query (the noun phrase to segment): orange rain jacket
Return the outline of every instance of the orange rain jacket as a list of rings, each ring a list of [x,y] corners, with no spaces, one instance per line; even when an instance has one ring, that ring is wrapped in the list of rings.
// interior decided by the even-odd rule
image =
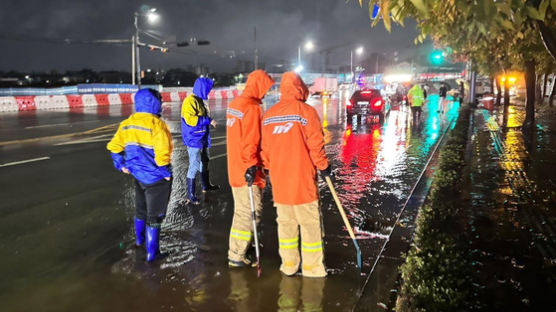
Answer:
[[[262,166],[260,155],[261,128],[262,110],[260,106],[262,99],[274,83],[271,77],[263,70],[257,70],[249,74],[245,88],[241,95],[230,103],[227,109],[227,136],[228,174],[230,186],[235,187],[239,187],[246,186],[245,175],[246,170],[253,166]],[[262,188],[265,188],[265,180],[259,169],[254,184]]]
[[[262,132],[261,154],[264,167],[269,170],[275,203],[286,205],[296,205],[308,203],[318,200],[318,191],[316,181],[316,169],[322,170],[327,168],[329,164],[324,149],[324,138],[320,119],[315,109],[304,102],[308,96],[308,89],[299,76],[293,72],[283,73],[280,86],[281,100],[264,114]]]

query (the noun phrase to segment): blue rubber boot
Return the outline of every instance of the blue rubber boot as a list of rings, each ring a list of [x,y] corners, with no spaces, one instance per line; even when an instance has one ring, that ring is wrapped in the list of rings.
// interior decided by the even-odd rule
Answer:
[[[187,197],[189,202],[195,205],[197,205],[200,203],[198,198],[196,197],[195,192],[195,178],[191,179],[188,178],[187,181]]]
[[[220,190],[219,189],[221,188],[217,185],[210,184],[209,171],[207,170],[201,172],[201,180],[202,192],[204,193],[208,191]]]
[[[135,227],[136,241],[136,245],[137,247],[142,246],[145,242],[145,235],[146,221],[144,220],[139,219],[135,216]]]
[[[146,229],[146,247],[147,253],[146,260],[147,262],[151,262],[156,259],[156,256],[160,253],[159,248],[159,243],[160,229],[159,227],[155,227],[147,226]]]

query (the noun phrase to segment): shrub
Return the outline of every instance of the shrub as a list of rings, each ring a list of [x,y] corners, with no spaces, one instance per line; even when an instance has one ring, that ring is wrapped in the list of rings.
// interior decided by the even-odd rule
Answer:
[[[403,303],[396,311],[463,311],[469,306],[470,290],[470,267],[466,252],[466,243],[461,236],[463,230],[459,218],[461,207],[462,172],[464,168],[464,153],[469,123],[469,107],[462,107],[456,125],[449,135],[440,153],[440,160],[433,178],[431,189],[427,197],[426,204],[420,209],[417,219],[417,226],[413,243],[405,262],[401,267],[401,273],[403,282],[400,295]]]

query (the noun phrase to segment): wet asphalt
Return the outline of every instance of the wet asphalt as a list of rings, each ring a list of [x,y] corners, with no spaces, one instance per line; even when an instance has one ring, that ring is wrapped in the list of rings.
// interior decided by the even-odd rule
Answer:
[[[145,250],[133,248],[134,193],[131,178],[115,171],[105,146],[119,123],[133,111],[130,105],[62,111],[7,113],[0,115],[0,275],[0,299],[6,311],[80,311],[130,310],[139,311],[168,310],[191,311],[349,311],[399,212],[447,121],[457,114],[457,102],[443,115],[436,113],[438,96],[430,95],[420,127],[411,125],[406,108],[393,108],[383,125],[371,123],[359,125],[346,122],[344,107],[348,93],[329,99],[312,98],[307,102],[316,108],[322,118],[327,152],[335,174],[335,186],[359,241],[363,256],[362,273],[356,267],[355,251],[326,184],[319,179],[321,203],[325,234],[325,260],[329,275],[325,280],[299,277],[286,278],[278,270],[280,262],[277,248],[276,215],[270,189],[265,190],[261,233],[263,274],[259,280],[254,269],[228,269],[226,260],[229,230],[233,213],[233,200],[227,180],[225,133],[225,101],[209,101],[209,107],[219,126],[213,131],[210,169],[213,182],[221,186],[221,191],[201,195],[201,206],[185,205],[185,177],[188,165],[186,149],[181,142],[180,125],[180,103],[164,103],[163,117],[169,125],[174,139],[173,167],[174,175],[172,195],[161,238],[161,249],[169,256],[151,264],[144,263]],[[265,110],[276,102],[276,97],[270,96],[263,105]]]

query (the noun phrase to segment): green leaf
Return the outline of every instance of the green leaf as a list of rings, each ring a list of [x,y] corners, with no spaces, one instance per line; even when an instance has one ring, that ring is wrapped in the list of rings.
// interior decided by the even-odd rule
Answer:
[[[547,9],[550,3],[549,4],[549,0],[543,0],[540,4],[538,10],[543,21],[545,20],[546,16]]]
[[[512,31],[515,30],[514,26],[512,22],[506,19],[501,19],[500,24],[505,28]]]
[[[542,21],[543,19],[543,18],[538,10],[533,7],[529,6],[526,6],[527,15],[531,18],[534,19]]]
[[[483,7],[484,13],[487,18],[492,18],[496,13],[496,8],[493,1],[480,1],[483,2]]]
[[[391,32],[391,26],[390,9],[388,3],[383,3],[383,4],[380,10],[383,20],[384,25],[387,31],[390,32]]]
[[[402,16],[400,7],[396,5],[394,5],[391,7],[391,11],[392,19],[393,21],[400,24],[403,28],[405,26],[404,23],[404,17]]]
[[[426,6],[423,0],[410,0],[413,5],[414,5],[416,9],[420,11],[426,15],[428,15],[428,13],[426,7]]]
[[[496,7],[498,11],[499,12],[503,13],[507,16],[506,17],[510,18],[513,14],[510,4],[502,2],[498,3],[496,3]]]

